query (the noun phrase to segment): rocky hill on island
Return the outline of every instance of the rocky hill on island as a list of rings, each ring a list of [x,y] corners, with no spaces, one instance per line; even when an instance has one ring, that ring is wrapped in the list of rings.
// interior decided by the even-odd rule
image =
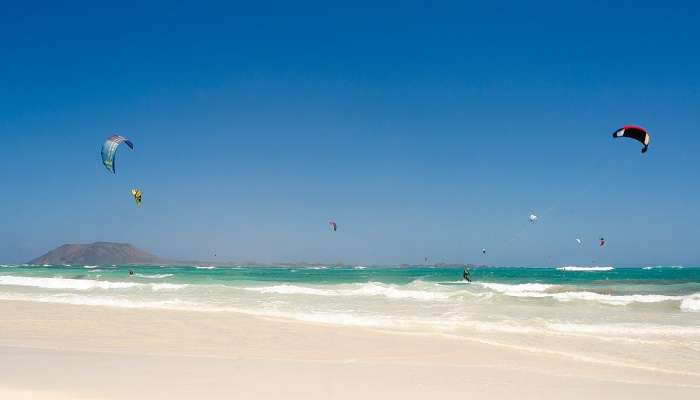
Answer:
[[[91,244],[65,244],[41,256],[30,261],[29,264],[49,264],[53,265],[58,264],[80,265],[143,264],[156,264],[168,262],[159,257],[139,249],[130,244],[124,243],[100,242],[96,242]]]

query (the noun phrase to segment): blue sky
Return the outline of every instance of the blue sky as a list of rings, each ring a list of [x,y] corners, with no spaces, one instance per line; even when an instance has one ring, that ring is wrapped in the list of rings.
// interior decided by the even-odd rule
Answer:
[[[424,260],[486,263],[504,265],[612,264],[616,265],[699,264],[700,142],[700,29],[697,23],[700,7],[693,2],[544,2],[510,3],[357,2],[309,2],[250,4],[233,2],[127,5],[94,8],[90,3],[18,7],[8,4],[0,17],[0,127],[4,151],[0,161],[0,179],[5,193],[0,208],[0,261],[21,263],[65,242],[125,241],[165,257],[190,259],[281,260],[343,261],[361,263],[410,263]],[[110,175],[99,162],[100,144],[113,132],[133,139],[136,150],[119,149],[116,175]],[[611,139],[611,132],[626,123],[647,127],[653,138],[650,151],[642,156],[637,142]],[[128,191],[136,185],[144,191],[144,205],[136,209]],[[531,210],[542,216],[534,227],[526,219]],[[329,233],[327,221],[337,220],[340,231]],[[594,242],[601,235],[609,241],[602,250]]]

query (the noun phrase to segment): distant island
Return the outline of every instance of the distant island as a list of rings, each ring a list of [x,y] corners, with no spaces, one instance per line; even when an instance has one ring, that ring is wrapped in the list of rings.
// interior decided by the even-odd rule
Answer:
[[[218,260],[214,261],[170,260],[146,252],[128,243],[102,242],[96,242],[91,244],[64,244],[27,263],[34,265],[59,265],[63,264],[72,265],[127,265],[131,264],[150,265],[214,265],[218,266],[235,265],[286,267],[296,267],[300,266],[313,267],[323,266],[340,268],[347,267],[353,267],[356,265],[340,262],[326,263],[302,261],[294,262],[227,261]],[[482,266],[473,264],[451,263],[439,262],[429,266],[462,268],[467,267],[471,268]],[[405,267],[418,267],[425,266],[425,264],[401,264],[392,266]]]
[[[125,264],[151,264],[168,263],[168,261],[139,249],[128,243],[98,242],[90,244],[65,244],[43,255],[30,261],[30,264],[43,264],[96,265]]]

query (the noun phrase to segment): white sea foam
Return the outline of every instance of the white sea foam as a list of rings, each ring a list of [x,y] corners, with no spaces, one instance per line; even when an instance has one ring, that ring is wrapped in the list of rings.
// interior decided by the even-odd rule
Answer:
[[[325,266],[312,266],[314,267],[309,267],[305,269],[314,270],[324,270],[329,268]]]
[[[176,290],[188,287],[190,285],[186,284],[180,284],[160,283],[155,283],[147,285],[150,286],[153,291],[166,290]]]
[[[336,325],[399,328],[419,327],[443,330],[466,329],[482,332],[493,332],[523,334],[538,333],[546,333],[548,327],[550,332],[565,333],[601,333],[600,328],[594,328],[583,326],[560,324],[551,324],[545,328],[524,324],[514,321],[502,321],[498,322],[469,320],[441,319],[418,317],[399,318],[377,314],[361,315],[345,312],[316,312],[286,311],[264,308],[248,308],[217,306],[209,304],[178,299],[162,300],[139,300],[116,297],[99,296],[67,293],[38,296],[32,296],[4,293],[0,293],[0,300],[31,301],[49,303],[101,306],[142,309],[160,309],[183,310],[205,312],[232,312],[260,316],[290,319],[309,322]],[[696,331],[692,331],[673,329],[672,333],[678,335],[682,333],[696,334]]]
[[[53,278],[14,276],[0,276],[0,286],[14,286],[33,287],[47,289],[57,289],[78,290],[82,291],[86,290],[99,289],[107,290],[114,289],[125,289],[141,287],[144,288],[149,288],[154,291],[179,289],[189,286],[185,284],[170,284],[166,283],[158,284],[155,283],[147,284],[133,282],[103,281],[88,279]]]
[[[96,265],[86,265],[84,266],[83,267],[83,268],[90,269],[98,268],[98,266]]]
[[[19,276],[0,276],[0,285],[13,286],[24,286],[51,289],[70,289],[79,290],[102,289],[119,289],[135,287],[139,285],[138,283],[101,281],[82,279],[52,278],[29,277]]]
[[[232,312],[252,315],[290,319],[309,322],[338,325],[384,327],[398,326],[402,324],[390,318],[383,318],[379,316],[361,316],[345,313],[319,313],[289,312],[265,309],[252,309],[232,307],[219,307],[195,302],[179,300],[180,299],[151,301],[135,300],[119,298],[91,296],[72,294],[64,294],[45,296],[29,296],[0,293],[0,300],[25,301],[32,301],[44,303],[54,303],[78,305],[87,305],[143,309],[163,309],[208,312]]]
[[[61,294],[38,296],[31,296],[4,293],[0,293],[0,300],[29,301],[78,305],[87,305],[142,309],[163,309],[205,312],[230,312],[269,317],[291,319],[300,321],[333,325],[393,328],[405,328],[416,327],[446,329],[451,330],[455,328],[472,329],[481,332],[527,333],[541,332],[539,328],[506,321],[502,322],[444,320],[440,319],[415,317],[401,318],[375,314],[361,315],[345,312],[319,312],[285,311],[275,309],[257,308],[223,307],[214,305],[177,299],[167,300],[135,300],[123,298],[77,294]]]
[[[209,309],[203,307],[198,303],[176,299],[168,300],[156,300],[148,301],[127,299],[122,297],[110,297],[65,293],[51,295],[37,296],[30,296],[4,293],[0,293],[0,300],[27,301],[33,301],[43,303],[54,303],[78,305],[85,305],[104,306],[126,308],[146,308],[169,309],[199,311],[216,311],[213,308]]]
[[[319,289],[286,284],[280,284],[280,285],[257,287],[249,287],[243,288],[244,290],[257,292],[267,294],[303,294],[308,295],[331,296],[338,295],[337,290]]]
[[[696,293],[686,297],[681,303],[680,307],[682,311],[693,312],[700,312],[700,293]]]
[[[216,269],[216,267],[214,266],[197,266],[195,267],[196,269],[207,270]]]
[[[291,295],[295,294],[325,296],[381,296],[394,299],[409,299],[426,301],[439,300],[444,300],[449,298],[449,293],[421,290],[403,289],[390,285],[373,282],[369,282],[352,288],[336,288],[332,289],[301,286],[287,284],[259,287],[252,287],[242,288],[245,290],[269,294],[286,294]]]
[[[47,292],[30,294],[22,293],[7,293],[0,291],[0,299],[130,308],[168,309],[207,312],[233,312],[264,316],[284,318],[310,322],[339,325],[408,328],[414,327],[452,331],[463,329],[485,332],[528,334],[592,335],[602,337],[613,335],[618,337],[637,336],[667,336],[676,340],[680,337],[700,336],[700,327],[634,323],[607,323],[603,324],[559,321],[536,321],[532,322],[504,319],[497,321],[479,320],[454,314],[391,315],[381,312],[350,309],[282,309],[270,302],[240,305],[212,302],[205,297],[179,299],[167,293],[152,293],[145,297],[128,297],[119,292],[93,292],[53,293]],[[341,288],[326,289],[285,284],[273,286],[250,288],[262,293],[281,293],[344,296],[355,295],[426,299],[425,291],[404,289],[382,284],[345,285]],[[150,288],[154,290],[179,289],[188,285],[160,284],[139,284],[139,288]],[[697,302],[694,307],[700,306],[700,292],[683,299]],[[551,295],[560,294],[541,291],[540,294]],[[436,293],[442,297],[447,293]]]
[[[352,269],[361,270],[367,269],[367,267],[363,266],[356,266]]]
[[[590,267],[568,266],[564,266],[566,267],[561,267],[556,269],[563,271],[572,271],[587,272],[606,271],[610,271],[614,269],[613,267],[600,267],[598,266]]]

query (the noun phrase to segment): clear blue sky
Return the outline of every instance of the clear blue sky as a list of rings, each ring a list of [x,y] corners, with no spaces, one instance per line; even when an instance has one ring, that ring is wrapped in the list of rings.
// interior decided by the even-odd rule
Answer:
[[[700,264],[700,128],[700,6],[695,2],[520,2],[512,3],[356,2],[270,2],[251,8],[249,2],[129,5],[94,7],[93,2],[21,7],[7,3],[0,17],[0,132],[4,149],[0,164],[3,198],[0,208],[0,261],[21,263],[65,242],[124,241],[169,258],[206,259],[305,260],[388,263],[420,262],[424,259],[514,265],[543,265],[596,262],[615,265]],[[100,144],[113,132],[133,139],[136,150],[119,149],[115,177],[100,164]],[[637,142],[611,139],[611,132],[624,124],[644,125],[653,136],[650,152],[641,156]],[[129,192],[134,185],[144,190],[144,206],[136,209]],[[531,227],[526,219],[531,210],[542,215],[539,223]],[[604,235],[609,244],[601,251],[593,241]],[[340,231],[331,233],[326,221],[337,220]]]

